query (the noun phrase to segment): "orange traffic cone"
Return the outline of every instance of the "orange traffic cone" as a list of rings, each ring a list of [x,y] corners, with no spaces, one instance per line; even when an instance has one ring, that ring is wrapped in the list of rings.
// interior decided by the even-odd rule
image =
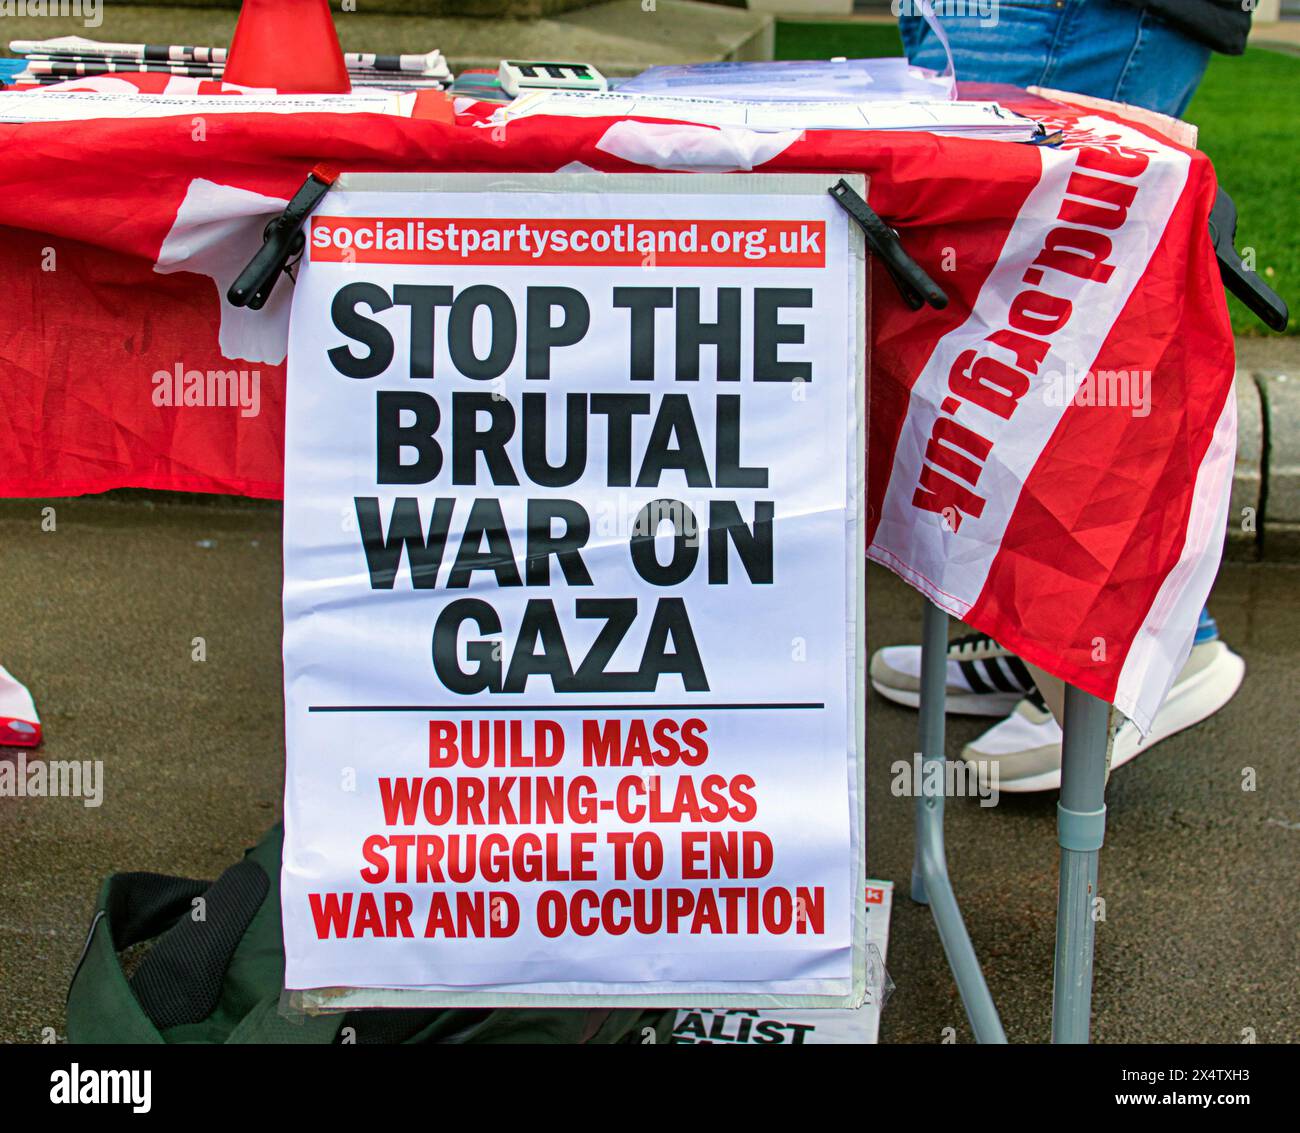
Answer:
[[[283,93],[347,93],[352,89],[329,9],[328,0],[242,0],[241,11],[224,71],[225,82],[258,87],[272,87]]]

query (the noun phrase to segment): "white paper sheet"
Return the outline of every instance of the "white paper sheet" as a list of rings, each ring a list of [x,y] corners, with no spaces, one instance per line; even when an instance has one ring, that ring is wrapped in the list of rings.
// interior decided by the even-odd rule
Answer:
[[[382,91],[357,91],[344,95],[283,95],[264,93],[242,93],[226,95],[179,95],[93,91],[42,90],[38,91],[0,91],[0,122],[48,122],[116,118],[130,119],[176,116],[198,113],[263,113],[286,114],[321,113],[377,113],[410,116],[414,95]]]

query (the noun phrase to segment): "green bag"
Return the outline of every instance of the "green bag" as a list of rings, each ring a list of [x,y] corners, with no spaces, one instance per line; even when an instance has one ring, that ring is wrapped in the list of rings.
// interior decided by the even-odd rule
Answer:
[[[279,885],[283,830],[279,823],[237,864],[212,883],[151,873],[118,873],[105,880],[88,938],[70,986],[67,1003],[67,1030],[69,1042],[123,1044],[198,1043],[617,1043],[669,1042],[673,1018],[672,1010],[552,1008],[510,1009],[377,1009],[315,1015],[279,1013],[284,967]],[[119,953],[151,941],[128,978]],[[197,897],[204,897],[204,919],[196,922],[190,915]]]

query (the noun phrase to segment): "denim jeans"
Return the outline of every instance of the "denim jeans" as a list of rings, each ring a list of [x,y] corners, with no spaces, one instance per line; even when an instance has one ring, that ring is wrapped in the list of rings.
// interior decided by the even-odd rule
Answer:
[[[1112,0],[994,0],[990,3],[948,3],[936,0],[935,9],[951,44],[958,81],[1042,86],[1123,102],[1179,117],[1190,101],[1208,62],[1211,50],[1139,8]],[[941,43],[918,14],[908,14],[914,5],[902,3],[899,30],[910,63],[940,70],[947,64]]]

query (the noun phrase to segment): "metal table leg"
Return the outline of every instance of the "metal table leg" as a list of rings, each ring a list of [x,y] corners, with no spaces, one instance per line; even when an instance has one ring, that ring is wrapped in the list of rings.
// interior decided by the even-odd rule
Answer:
[[[1104,838],[1107,733],[1110,709],[1104,702],[1069,685],[1065,691],[1062,785],[1058,809],[1058,839],[1061,849],[1053,1003],[1053,1042],[1058,1043],[1087,1043],[1089,1039],[1094,939],[1093,903],[1098,879],[1098,854]]]
[[[923,620],[920,705],[920,745],[923,789],[916,799],[916,844],[912,880],[912,899],[929,906],[976,1040],[981,1043],[1006,1043],[1006,1037],[966,929],[948,876],[943,838],[947,627],[948,616],[927,600]],[[938,785],[937,793],[928,788],[931,781]]]

